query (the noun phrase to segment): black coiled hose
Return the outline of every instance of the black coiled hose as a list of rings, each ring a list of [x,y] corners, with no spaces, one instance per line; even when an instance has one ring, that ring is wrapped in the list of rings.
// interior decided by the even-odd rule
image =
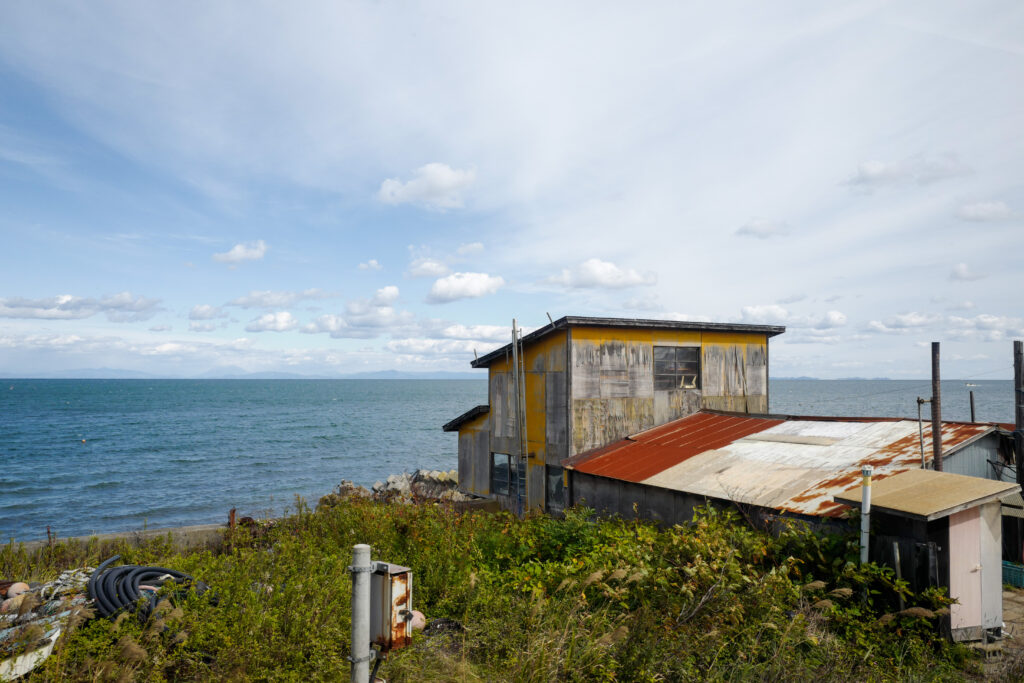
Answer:
[[[88,585],[88,594],[94,601],[97,612],[104,617],[109,617],[123,610],[134,612],[138,610],[139,618],[146,621],[157,604],[159,597],[156,591],[145,591],[147,594],[145,602],[140,602],[140,584],[158,587],[172,581],[186,589],[194,584],[192,576],[171,569],[149,566],[124,565],[110,568],[110,565],[121,557],[116,555],[101,563],[91,576]],[[197,592],[202,593],[207,589],[204,583],[196,583]]]

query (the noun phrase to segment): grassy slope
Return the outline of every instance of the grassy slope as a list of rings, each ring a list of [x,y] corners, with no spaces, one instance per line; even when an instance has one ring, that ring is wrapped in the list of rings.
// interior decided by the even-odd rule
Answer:
[[[900,588],[887,572],[871,566],[863,570],[848,561],[849,541],[792,530],[777,538],[749,529],[730,514],[705,511],[692,526],[661,529],[643,522],[588,521],[583,513],[571,513],[564,521],[541,517],[519,520],[504,514],[454,513],[438,506],[409,506],[352,501],[314,513],[303,509],[268,531],[240,534],[223,551],[174,554],[165,541],[121,550],[125,563],[162,565],[185,571],[215,587],[219,603],[191,595],[155,622],[140,625],[135,618],[93,619],[77,629],[31,680],[343,680],[348,674],[350,580],[346,572],[353,543],[370,542],[375,557],[414,568],[414,605],[432,619],[447,617],[465,625],[465,631],[433,636],[418,633],[411,647],[391,654],[380,672],[391,681],[506,680],[958,680],[965,676],[963,651],[936,637],[932,619],[904,616],[880,618]],[[94,565],[110,551],[94,547],[83,556],[60,546],[29,556],[10,546],[0,548],[0,575],[41,580],[86,561]],[[907,596],[911,604],[941,608],[942,596]]]

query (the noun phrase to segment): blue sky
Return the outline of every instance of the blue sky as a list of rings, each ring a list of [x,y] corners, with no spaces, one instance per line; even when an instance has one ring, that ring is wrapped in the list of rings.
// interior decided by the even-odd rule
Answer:
[[[566,314],[785,324],[789,331],[772,341],[773,375],[926,377],[930,367],[928,342],[943,341],[944,377],[1011,378],[1011,339],[1024,337],[1020,248],[1024,228],[1024,7],[1017,2],[822,3],[528,3],[13,2],[0,8],[0,375],[104,367],[189,376],[222,367],[317,374],[381,370],[467,370],[471,357],[505,342],[512,317],[531,328]]]

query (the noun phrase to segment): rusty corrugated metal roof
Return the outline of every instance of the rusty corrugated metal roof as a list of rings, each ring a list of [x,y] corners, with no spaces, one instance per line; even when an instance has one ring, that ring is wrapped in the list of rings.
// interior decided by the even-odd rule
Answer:
[[[701,412],[631,436],[626,439],[572,458],[567,462],[579,471],[634,482],[639,482],[702,452],[722,447],[738,439],[781,423],[780,420],[724,415]]]
[[[734,415],[701,412],[572,458],[565,465],[580,472],[814,516],[837,516],[847,506],[834,502],[834,496],[859,484],[860,468],[867,463],[875,467],[875,477],[881,479],[909,469],[920,468],[921,459],[918,424],[915,420],[869,419],[844,420],[796,419]],[[942,425],[943,453],[947,454],[994,430],[993,425],[949,422]],[[931,460],[931,424],[924,426],[926,462]]]

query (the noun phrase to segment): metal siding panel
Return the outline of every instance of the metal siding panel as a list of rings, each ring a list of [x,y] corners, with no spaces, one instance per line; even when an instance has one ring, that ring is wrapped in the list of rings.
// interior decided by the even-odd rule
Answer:
[[[654,398],[638,399],[578,400],[573,402],[573,446],[576,453],[603,446],[620,438],[654,427]]]
[[[654,391],[654,424],[659,425],[698,412],[701,408],[701,391],[692,389],[675,389],[668,391]]]
[[[473,450],[473,480],[477,495],[486,496],[490,494],[491,468],[492,461],[491,457],[489,432],[484,431],[475,435]]]
[[[747,344],[746,349],[746,378],[745,393],[748,397],[753,396],[767,396],[767,367],[765,346],[758,344]]]
[[[547,464],[558,465],[567,455],[567,431],[565,407],[567,398],[565,372],[547,372],[545,379],[546,386],[545,390],[546,410],[547,417],[545,439],[547,444],[545,458]]]
[[[999,461],[998,444],[996,435],[990,435],[970,444],[943,458],[943,471],[990,479],[997,479],[997,473],[989,461]]]
[[[702,388],[705,398],[709,396],[720,396],[724,394],[724,365],[725,359],[723,350],[720,346],[707,344],[702,347]]]
[[[515,417],[514,407],[512,403],[512,386],[510,373],[502,372],[492,372],[489,384],[490,388],[489,395],[492,432],[495,438],[516,438]]]
[[[475,435],[467,432],[458,434],[458,476],[459,488],[470,493],[476,493],[472,459],[473,451],[472,441]]]

